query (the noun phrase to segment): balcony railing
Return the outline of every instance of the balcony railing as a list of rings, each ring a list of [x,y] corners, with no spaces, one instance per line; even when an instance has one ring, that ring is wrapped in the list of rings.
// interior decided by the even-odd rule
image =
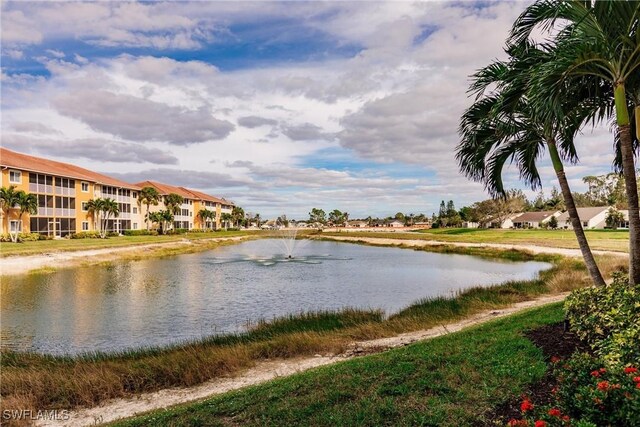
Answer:
[[[76,192],[74,188],[58,187],[56,185],[55,189],[55,193],[56,195],[69,196],[75,196]]]
[[[40,207],[38,207],[38,216],[53,216],[54,212],[54,208]]]
[[[55,212],[56,217],[75,217],[75,209],[61,208],[57,208],[56,207]]]
[[[32,193],[38,193],[53,194],[53,188],[55,188],[51,185],[40,184],[34,183],[29,183],[29,191]]]

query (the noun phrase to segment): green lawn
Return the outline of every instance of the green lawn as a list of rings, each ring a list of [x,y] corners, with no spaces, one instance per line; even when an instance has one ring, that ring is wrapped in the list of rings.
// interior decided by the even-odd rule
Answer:
[[[147,244],[163,243],[180,241],[186,239],[193,240],[197,240],[248,235],[260,233],[260,231],[220,231],[222,232],[189,233],[178,235],[150,236],[126,236],[112,237],[105,239],[63,239],[36,241],[18,243],[4,242],[0,243],[0,256],[30,255],[44,253],[63,251],[87,250],[105,248],[133,246]]]
[[[494,243],[529,245],[535,245],[564,248],[578,248],[577,240],[573,231],[567,230],[552,230],[536,229],[526,230],[504,229],[433,229],[410,232],[355,232],[323,233],[327,235],[355,236],[362,237],[378,237],[404,239],[419,239],[434,240],[446,242]],[[587,238],[593,249],[619,251],[628,252],[629,236],[628,230],[585,230]]]
[[[481,424],[483,415],[496,405],[522,393],[527,385],[541,378],[546,368],[542,353],[520,334],[523,330],[563,319],[562,304],[554,304],[463,331],[406,347],[321,368],[223,395],[199,403],[183,405],[114,424],[120,426],[208,426],[253,425],[371,426],[388,425],[461,426]]]

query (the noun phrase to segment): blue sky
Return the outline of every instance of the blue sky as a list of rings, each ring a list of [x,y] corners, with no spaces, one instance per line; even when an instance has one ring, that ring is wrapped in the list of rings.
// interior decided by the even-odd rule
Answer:
[[[457,143],[457,120],[470,101],[465,93],[470,73],[501,55],[508,28],[526,4],[521,2],[294,2],[110,2],[72,3],[2,2],[2,142],[8,148],[78,164],[133,182],[152,179],[191,187],[234,200],[248,211],[267,217],[283,214],[303,219],[311,208],[340,209],[356,217],[393,215],[398,211],[430,214],[437,209],[441,199],[454,199],[459,207],[487,197],[480,186],[459,175],[453,154]],[[601,130],[582,136],[582,163],[571,169],[575,189],[581,190],[580,176],[609,171],[610,134]],[[554,176],[545,159],[541,159],[545,188],[550,191]],[[516,172],[507,170],[506,181],[510,186],[519,186]]]

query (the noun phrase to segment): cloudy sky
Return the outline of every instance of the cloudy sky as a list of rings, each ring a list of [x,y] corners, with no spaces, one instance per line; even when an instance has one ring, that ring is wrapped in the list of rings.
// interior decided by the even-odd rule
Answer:
[[[302,219],[312,207],[347,210],[352,217],[393,215],[396,211],[430,213],[436,210],[441,199],[454,199],[458,207],[487,197],[480,186],[459,175],[453,154],[458,141],[457,124],[461,112],[471,103],[466,94],[470,74],[494,59],[503,57],[502,48],[510,25],[527,3],[519,2],[218,2],[156,2],[35,3],[2,1],[2,146],[19,151],[77,164],[133,182],[151,179],[198,189],[233,200],[247,210],[267,217],[284,213]],[[584,190],[580,177],[610,171],[611,137],[606,129],[586,130],[579,140],[580,165],[568,169],[575,190]],[[543,158],[544,188],[549,191],[554,182],[553,171]],[[517,175],[510,171],[506,179],[511,186],[518,186]]]

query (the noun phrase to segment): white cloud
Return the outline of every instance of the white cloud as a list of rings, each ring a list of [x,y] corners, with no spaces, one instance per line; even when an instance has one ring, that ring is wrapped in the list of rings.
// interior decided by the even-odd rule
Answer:
[[[132,158],[150,149],[160,157],[168,152],[178,161],[174,166],[145,172],[147,177],[178,179],[183,170],[197,172],[190,185],[218,189],[227,183],[230,196],[266,213],[273,202],[281,212],[288,205],[304,213],[310,205],[333,206],[364,213],[436,209],[440,198],[454,198],[458,205],[484,198],[480,187],[460,175],[454,157],[459,116],[470,103],[466,93],[469,74],[502,54],[502,49],[509,27],[524,5],[520,2],[489,3],[481,8],[464,2],[314,2],[286,3],[264,2],[249,5],[241,2],[97,3],[3,4],[3,41],[12,49],[49,40],[73,39],[114,48],[125,46],[146,47],[154,52],[143,56],[120,54],[91,61],[72,51],[49,52],[54,58],[42,58],[52,76],[48,78],[3,74],[3,137],[12,132],[38,139],[38,150],[47,151],[45,144],[54,140],[117,141],[120,147],[140,150]],[[201,60],[180,61],[166,56],[168,49],[198,49],[206,43],[238,40],[232,29],[242,25],[251,27],[264,46],[292,43],[301,29],[325,34],[337,46],[362,46],[362,50],[351,57],[321,56],[303,60],[271,61],[231,71]],[[366,173],[309,166],[328,149],[338,150],[366,161],[409,165],[423,175],[416,178],[372,173],[369,165]],[[608,169],[611,150],[611,136],[604,132],[580,138],[581,165],[568,169],[574,174],[584,174]],[[283,22],[296,22],[295,31],[275,33],[260,24],[276,17]],[[132,178],[143,178],[135,164],[124,163],[110,170]],[[554,184],[554,174],[544,159],[541,166],[545,187]],[[518,184],[517,175],[510,168],[504,176],[509,186]]]

